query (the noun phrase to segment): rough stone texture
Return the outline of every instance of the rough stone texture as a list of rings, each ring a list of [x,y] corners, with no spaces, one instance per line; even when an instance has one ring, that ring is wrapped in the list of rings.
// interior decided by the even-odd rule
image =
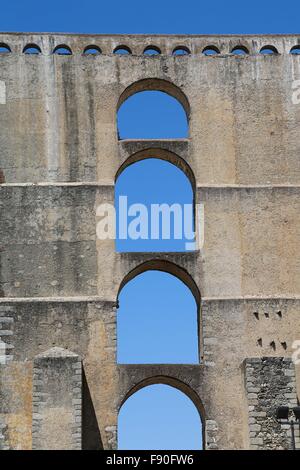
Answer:
[[[7,437],[6,433],[7,429],[7,426],[4,419],[3,420],[3,416],[0,415],[0,450],[9,450],[9,445],[7,441]]]
[[[205,449],[210,450],[218,450],[218,426],[215,420],[206,420],[205,424],[205,428],[206,434],[205,432],[206,438],[206,442]]]
[[[86,298],[81,301],[73,299],[61,299],[60,301],[51,299],[19,300],[8,302],[10,314],[14,320],[14,360],[0,367],[0,418],[2,414],[9,424],[9,435],[12,448],[31,448],[31,427],[33,378],[32,365],[38,355],[54,347],[62,347],[67,350],[74,352],[83,359],[84,366],[83,377],[83,399],[82,420],[84,424],[82,432],[82,444],[84,448],[100,448],[107,445],[105,434],[105,427],[116,425],[114,402],[111,397],[115,395],[116,383],[116,359],[115,304],[110,302],[101,302]],[[0,308],[6,311],[7,303],[0,302]]]
[[[0,237],[2,246],[1,253],[1,285],[2,295],[10,297],[26,297],[60,295],[92,295],[96,293],[97,284],[96,279],[95,234],[94,209],[95,197],[93,188],[83,188],[78,192],[76,188],[43,186],[16,187],[2,186],[0,190],[0,208],[1,214]]]
[[[265,357],[263,358],[247,359],[245,362],[245,372],[246,386],[249,408],[249,420],[250,442],[251,448],[256,450],[261,449],[277,450],[279,449],[288,450],[292,448],[291,435],[291,430],[289,425],[281,425],[275,420],[277,406],[288,406],[292,409],[297,403],[295,372],[294,364],[290,359]],[[300,448],[299,429],[296,425],[295,430],[295,435],[296,449]]]
[[[33,371],[33,394],[32,417],[32,450],[80,450],[82,446],[82,366],[79,356],[64,349],[55,347],[35,357]]]
[[[4,365],[10,361],[14,358],[13,354],[14,346],[14,318],[12,314],[13,310],[13,307],[0,305],[0,365]]]
[[[167,383],[187,393],[202,417],[204,446],[209,449],[248,449],[257,437],[259,422],[248,423],[248,398],[245,389],[244,361],[248,358],[290,358],[294,352],[293,343],[300,338],[299,194],[300,190],[299,139],[300,105],[293,104],[294,83],[300,79],[300,57],[289,54],[290,49],[300,41],[298,36],[133,36],[25,34],[0,34],[0,42],[9,44],[12,53],[0,55],[0,80],[2,93],[0,107],[0,339],[8,345],[5,364],[0,364],[0,447],[12,449],[32,449],[32,408],[39,398],[33,395],[33,368],[36,356],[56,346],[72,352],[82,358],[82,449],[112,449],[117,447],[117,416],[120,407],[130,394],[148,384]],[[165,159],[181,168],[189,178],[195,193],[195,202],[204,203],[205,239],[202,249],[187,253],[116,253],[113,241],[96,240],[97,206],[104,202],[114,202],[115,179],[126,166],[149,156]],[[191,289],[199,308],[199,348],[201,361],[199,365],[116,365],[116,328],[118,295],[121,288],[135,276],[149,269],[160,269],[175,275]],[[116,111],[128,96],[144,89],[156,89],[169,93],[181,102],[189,118],[189,135],[187,139],[145,140],[118,140]],[[42,54],[36,56],[23,54],[22,50],[29,42],[41,46]],[[60,56],[51,54],[57,44],[71,46],[73,56]],[[258,54],[261,46],[273,44],[280,54],[268,57]],[[244,44],[250,52],[248,56],[235,56],[229,53],[236,44]],[[220,56],[208,57],[201,54],[204,47],[213,44],[221,50]],[[163,54],[154,57],[142,55],[145,47],[152,44],[158,46]],[[103,53],[98,56],[82,55],[85,46],[98,45]],[[119,57],[112,52],[121,44],[129,46],[133,55]],[[187,56],[172,56],[172,51],[181,44],[192,52]],[[300,371],[296,365],[296,390],[300,394]],[[270,446],[277,446],[276,435]],[[255,386],[247,392],[257,394]]]

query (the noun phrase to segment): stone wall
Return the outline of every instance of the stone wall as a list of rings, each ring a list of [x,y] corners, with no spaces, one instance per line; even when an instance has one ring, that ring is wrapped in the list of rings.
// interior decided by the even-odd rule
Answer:
[[[291,409],[298,405],[296,389],[295,371],[295,367],[291,359],[287,358],[280,358],[262,357],[264,358],[247,359],[245,362],[245,371],[246,387],[249,409],[249,428],[251,449],[276,450],[288,450],[292,448],[291,433],[291,429],[289,425],[281,425],[276,420],[276,414],[278,406],[289,406]],[[295,433],[296,439],[296,448],[300,448],[299,429],[296,425]]]
[[[3,450],[9,450],[9,444],[6,433],[7,429],[7,426],[4,418],[3,420],[3,416],[0,415],[0,451]]]
[[[151,383],[166,383],[184,392],[192,400],[201,416],[204,429],[203,441],[207,449],[245,449],[251,447],[286,447],[285,430],[276,429],[270,441],[269,425],[274,422],[250,415],[251,436],[249,432],[248,399],[268,417],[276,403],[286,398],[292,405],[300,394],[300,373],[297,365],[295,381],[287,382],[288,362],[278,358],[290,359],[300,338],[299,201],[300,184],[299,147],[300,106],[294,103],[295,84],[300,78],[300,57],[289,53],[299,41],[298,35],[244,36],[172,36],[33,34],[0,33],[0,42],[10,46],[11,52],[0,56],[0,340],[6,344],[4,364],[0,364],[0,447],[7,449],[32,449],[47,444],[39,441],[40,421],[36,420],[32,429],[33,408],[43,409],[33,370],[38,356],[53,348],[71,351],[82,359],[82,449],[114,449],[117,445],[117,420],[120,407],[131,393]],[[113,204],[116,178],[128,164],[148,157],[161,158],[177,165],[190,178],[196,203],[204,204],[205,238],[201,249],[186,253],[116,253],[114,240],[98,240],[96,236],[97,206],[103,202]],[[157,269],[175,275],[191,289],[197,303],[200,363],[195,365],[116,365],[116,336],[118,295],[123,286],[137,275],[150,269]],[[143,89],[167,92],[182,104],[188,117],[189,133],[187,139],[119,140],[116,112],[126,98]],[[262,366],[246,394],[243,364],[247,358],[257,358],[246,370]],[[273,401],[264,402],[262,388],[264,372],[277,378],[275,389],[270,381],[266,387]],[[68,45],[73,53],[67,56],[52,54],[58,44]],[[279,53],[267,57],[259,53],[260,47],[272,44]],[[37,55],[23,54],[26,44],[37,44],[42,52]],[[162,52],[156,56],[145,56],[142,51],[152,43]],[[83,54],[87,45],[97,45],[102,53],[96,56]],[[201,53],[208,45],[215,45],[221,53],[213,57]],[[230,54],[237,44],[247,47],[249,53],[244,56]],[[120,44],[126,45],[132,54],[120,56],[113,53]],[[191,53],[179,57],[172,53],[180,45]],[[70,378],[69,371],[62,368],[62,380]],[[70,448],[80,444],[69,441]]]
[[[82,364],[80,358],[75,354],[60,348],[54,348],[34,358],[33,377],[33,388],[32,437],[32,450],[78,450],[82,449]]]
[[[13,352],[14,348],[14,314],[13,316],[14,308],[11,306],[4,306],[0,305],[0,364],[4,365],[10,361],[14,358]]]

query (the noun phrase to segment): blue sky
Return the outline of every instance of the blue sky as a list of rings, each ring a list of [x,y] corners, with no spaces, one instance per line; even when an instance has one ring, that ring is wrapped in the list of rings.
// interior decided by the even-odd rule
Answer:
[[[199,360],[197,325],[197,306],[194,298],[189,290],[180,280],[166,273],[155,271],[149,271],[135,278],[124,287],[119,295],[118,326],[118,363],[176,363],[196,364]],[[146,387],[133,396],[123,405],[119,418],[119,448],[124,449],[181,449],[186,448],[201,449],[201,423],[198,412],[190,400],[179,391],[162,385]],[[193,192],[190,181],[182,171],[168,162],[152,158],[150,151],[148,158],[127,167],[120,175],[117,181],[115,197],[117,210],[119,196],[128,196],[128,205],[138,203],[146,206],[150,214],[150,204],[193,204]],[[174,99],[163,93],[157,92],[142,92],[128,99],[118,111],[118,130],[121,138],[159,138],[184,138],[188,136],[187,118],[181,105]],[[181,240],[163,240],[117,240],[117,251],[185,251],[185,237]]]
[[[296,0],[283,2],[276,0],[269,0],[265,1],[253,0],[249,2],[216,0],[212,2],[197,0],[188,0],[184,2],[176,0],[153,0],[147,3],[140,0],[115,1],[91,0],[87,2],[76,0],[52,0],[48,2],[42,2],[38,0],[13,0],[9,2],[2,2],[1,9],[0,30],[5,31],[41,31],[91,33],[154,33],[181,34],[270,33],[299,33],[300,2]]]
[[[125,363],[194,363],[198,363],[197,312],[197,306],[191,291],[177,278],[168,274],[155,271],[148,271],[135,278],[122,289],[119,298],[120,307],[118,311],[118,363]],[[149,286],[145,290],[145,285]]]
[[[167,204],[171,206],[175,204],[180,204],[182,211],[182,222],[180,226],[183,237],[177,240],[174,234],[174,215],[172,219],[171,239],[162,240],[162,223],[160,219],[160,236],[158,240],[130,239],[117,239],[117,251],[186,251],[185,242],[193,241],[184,236],[184,205],[190,205],[191,215],[193,211],[193,192],[191,183],[185,174],[175,166],[168,162],[152,158],[150,152],[147,159],[128,166],[119,176],[116,185],[115,201],[118,210],[120,196],[127,196],[128,206],[134,204],[143,204],[147,209],[149,217],[148,235],[150,235],[152,226],[150,218],[151,210],[151,204]],[[124,102],[119,110],[117,120],[119,137],[123,139],[170,139],[187,138],[189,133],[187,117],[182,105],[174,98],[164,93],[157,91],[146,91],[135,94]],[[190,217],[190,226],[192,232],[194,228],[192,217]],[[128,218],[128,223],[135,219],[135,215]],[[119,233],[119,225],[117,227]]]
[[[133,279],[124,287],[119,296],[120,306],[118,310],[118,363],[198,363],[197,310],[195,299],[189,290],[183,283],[173,276],[155,271],[149,271]],[[128,399],[121,409],[119,416],[119,449],[194,449],[199,450],[201,446],[201,421],[198,411],[188,397],[176,389],[165,385],[157,385],[144,388]]]
[[[193,191],[190,182],[183,172],[170,163],[162,160],[151,158],[151,152],[149,158],[128,167],[121,174],[117,180],[115,197],[117,211],[119,207],[120,196],[127,197],[128,208],[134,204],[143,204],[147,211],[146,214],[148,223],[142,235],[151,237],[151,226],[156,227],[159,232],[159,239],[133,239],[128,237],[127,239],[117,239],[116,246],[118,251],[147,251],[151,252],[156,251],[186,251],[186,243],[190,242],[184,235],[184,223],[193,230]],[[178,222],[180,232],[178,236],[182,235],[182,239],[175,239],[174,234],[175,215],[170,217],[170,231],[171,239],[162,239],[162,232],[163,224],[161,216],[158,226],[155,217],[151,218],[151,204],[168,204],[168,207],[178,203],[182,218],[182,223]],[[184,217],[184,205],[189,205],[191,217]],[[130,230],[130,223],[137,219],[136,215],[128,216],[128,230]],[[137,237],[141,230],[137,228]],[[139,207],[135,213],[139,215]],[[168,222],[167,216],[165,219]]]
[[[283,2],[254,0],[248,2],[216,0],[212,2],[204,1],[153,0],[147,3],[140,0],[114,1],[91,0],[87,3],[79,0],[42,2],[38,0],[13,0],[1,4],[0,31],[101,33],[184,34],[223,34],[298,33],[300,23],[300,0]],[[120,362],[138,362],[195,362],[196,346],[195,302],[187,290],[178,280],[163,273],[151,272],[143,275],[126,285],[120,295],[120,307],[118,312],[119,358]],[[141,448],[165,449],[200,448],[201,443],[199,415],[191,401],[177,390],[164,386],[147,387],[131,397],[123,406],[120,413],[119,432],[120,447],[124,449]],[[149,160],[137,164],[125,170],[118,180],[117,194],[126,194],[131,202],[188,202],[191,198],[191,189],[185,176],[176,168],[165,162]],[[173,138],[185,136],[186,126],[184,114],[180,106],[170,98],[147,94],[143,97],[137,95],[120,110],[120,121],[121,137],[142,137]],[[168,245],[164,242],[157,242],[152,249],[163,250],[182,250],[182,244],[173,241]],[[122,249],[139,250],[147,248],[142,243],[129,243]],[[151,190],[155,181],[155,191]]]
[[[181,450],[185,449],[192,450],[200,450],[202,438],[201,433],[201,421],[198,412],[187,396],[175,389],[166,385],[153,385],[142,389],[128,399],[125,406],[121,409],[119,416],[119,449],[150,449],[159,450],[164,449]],[[155,410],[148,403],[155,401]],[[129,427],[132,432],[128,432]],[[138,407],[139,413],[136,412]],[[147,426],[143,425],[147,422]]]

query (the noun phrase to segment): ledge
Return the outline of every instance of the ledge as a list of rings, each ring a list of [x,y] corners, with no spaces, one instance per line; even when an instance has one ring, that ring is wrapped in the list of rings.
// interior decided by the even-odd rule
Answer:
[[[0,297],[0,308],[1,304],[12,303],[12,304],[17,303],[24,303],[53,302],[62,303],[87,302],[85,303],[92,302],[106,304],[110,304],[114,307],[116,307],[117,303],[115,300],[104,299],[98,296],[86,296],[82,297]]]
[[[209,302],[217,302],[238,301],[236,302],[245,301],[264,301],[281,300],[285,301],[286,300],[293,300],[300,301],[300,295],[296,294],[281,294],[283,295],[255,296],[250,296],[252,295],[244,296],[231,296],[225,297],[227,296],[215,297],[207,297],[203,296],[201,299],[202,303]]]
[[[12,303],[12,304],[16,303],[51,302],[64,303],[71,302],[96,302],[104,304],[110,304],[115,308],[117,304],[116,300],[107,299],[97,296],[84,296],[82,297],[0,297],[0,304]],[[259,296],[232,296],[209,297],[203,296],[201,299],[201,303],[210,302],[225,302],[234,301],[238,302],[243,301],[268,301],[277,300],[300,301],[300,295],[286,294],[281,295]]]
[[[75,187],[115,188],[115,183],[108,181],[95,181],[93,182],[36,182],[14,183],[4,183],[0,184],[0,188],[19,187]],[[240,190],[245,189],[249,190],[264,189],[293,189],[300,190],[300,184],[264,184],[266,185],[258,184],[254,185],[238,184],[199,184],[196,188],[197,190],[206,189],[233,189]]]

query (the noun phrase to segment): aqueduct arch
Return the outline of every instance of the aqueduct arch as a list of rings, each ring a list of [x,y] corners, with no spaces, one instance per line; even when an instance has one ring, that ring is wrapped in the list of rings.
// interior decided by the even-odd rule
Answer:
[[[188,310],[180,312],[181,326],[184,330],[184,321],[189,328],[189,334],[184,341],[189,343],[190,353],[186,357],[186,348],[179,344],[175,349],[175,344],[170,341],[164,347],[170,347],[169,354],[176,349],[176,353],[177,362],[183,364],[187,359],[192,363],[199,363],[203,354],[202,350],[203,342],[201,325],[200,294],[198,287],[190,274],[183,268],[171,262],[160,259],[151,259],[134,268],[125,277],[121,283],[118,294],[117,301],[118,309],[122,307],[122,303],[119,302],[119,297],[125,286],[135,278],[150,271],[157,273],[162,272],[168,274],[182,282],[188,288],[184,294],[187,299],[191,295],[194,299],[194,305],[189,304]],[[118,346],[121,341],[126,343],[130,342],[130,348],[133,348],[135,343],[135,336],[139,331],[141,335],[143,330],[140,325],[140,330],[137,329],[132,337],[128,337],[128,333],[116,338]],[[122,309],[122,313],[118,312],[117,320],[118,326],[121,317],[121,325],[124,325],[130,313],[130,309],[134,309],[135,303],[131,300],[129,311]],[[135,352],[135,363],[140,365],[143,361],[140,358],[141,349],[137,348]],[[138,285],[142,285],[145,291],[144,295],[147,299],[147,290],[145,280]],[[150,345],[154,346],[150,336],[144,339],[145,343]],[[164,355],[162,350],[156,362],[170,362],[161,360]],[[166,328],[166,324],[160,321],[158,328]],[[167,279],[161,279],[158,275],[159,282],[163,284]],[[155,290],[151,290],[153,298],[157,297]],[[142,305],[139,309],[141,315],[144,315]],[[172,330],[180,336],[177,323],[177,330]],[[172,315],[170,315],[167,320],[172,323]],[[117,360],[121,363],[127,363],[127,360]],[[133,296],[134,289],[130,291]],[[170,294],[167,298],[171,301]],[[188,358],[183,361],[183,356]],[[149,322],[148,327],[151,327]]]
[[[176,99],[180,102],[184,109],[188,120],[190,116],[190,105],[188,99],[185,94],[180,88],[170,81],[154,77],[139,80],[129,85],[121,94],[118,101],[117,106],[117,111],[123,103],[131,96],[137,93],[144,91],[160,91],[168,94]]]
[[[119,410],[129,397],[141,389],[150,385],[159,384],[164,384],[168,385],[177,389],[186,395],[194,404],[199,413],[200,417],[203,422],[205,421],[205,410],[200,398],[195,390],[194,390],[187,384],[181,380],[173,377],[167,376],[154,376],[143,380],[137,384],[132,387],[121,400],[118,406]]]
[[[194,192],[196,187],[196,181],[194,173],[190,165],[181,157],[175,153],[166,149],[155,147],[153,148],[146,148],[142,150],[136,152],[130,156],[122,163],[117,172],[115,178],[115,182],[116,182],[121,173],[129,166],[140,161],[150,158],[155,158],[169,162],[176,166],[186,175],[190,182]]]
[[[86,410],[88,401],[97,439],[105,449],[116,449],[117,404],[136,386],[159,377],[172,377],[191,387],[204,402],[206,427],[206,449],[290,449],[291,442],[286,430],[277,423],[275,413],[278,406],[297,407],[300,395],[298,371],[293,361],[293,346],[300,336],[299,214],[300,210],[299,138],[300,108],[293,103],[298,91],[295,82],[295,73],[299,65],[299,55],[290,53],[300,41],[298,35],[216,36],[146,36],[0,33],[1,70],[0,85],[0,241],[0,341],[5,342],[5,354],[1,356],[0,395],[4,397],[0,409],[0,449],[26,449],[37,448],[56,447],[53,436],[59,435],[59,445],[65,449],[82,447],[82,435],[86,433]],[[96,209],[100,204],[113,203],[115,179],[126,166],[143,159],[149,151],[154,157],[175,163],[192,181],[196,201],[205,205],[205,238],[203,248],[189,253],[117,253],[111,240],[98,240],[96,234]],[[116,360],[116,326],[118,289],[135,276],[148,269],[167,271],[181,279],[191,290],[199,307],[202,359],[200,364],[117,365]],[[189,123],[189,139],[118,140],[116,133],[116,111],[128,97],[143,90],[157,90],[171,95],[183,106]],[[57,431],[56,401],[59,380],[66,391],[59,403],[66,419]],[[22,52],[28,43],[36,45],[42,52],[35,59]],[[238,45],[249,52],[245,58],[231,53]],[[150,46],[162,52],[154,57],[142,54]],[[103,53],[93,56],[83,53],[90,45]],[[66,47],[65,54],[52,54],[60,45]],[[44,390],[43,386],[51,376],[53,388]],[[189,54],[172,55],[178,46]],[[267,46],[274,53],[266,57],[262,53]],[[121,48],[131,54],[125,55],[113,54]],[[86,438],[84,446],[95,448]]]
[[[164,259],[151,259],[135,267],[125,276],[120,285],[119,289],[119,293],[126,284],[135,277],[140,274],[147,271],[151,270],[162,271],[171,274],[176,277],[180,280],[189,288],[193,295],[198,306],[200,306],[201,297],[199,289],[192,277],[187,270],[174,263]]]
[[[189,134],[189,126],[190,106],[187,97],[180,88],[170,81],[162,80],[155,78],[141,79],[131,84],[124,90],[119,99],[117,105],[117,121],[118,137],[120,141],[128,139],[149,139],[154,140],[172,138],[188,138]],[[166,117],[157,125],[160,115],[164,115]]]
[[[119,405],[119,414],[122,407],[130,397],[131,397],[141,390],[152,385],[167,385],[179,391],[188,398],[189,398],[194,405],[199,415],[201,424],[202,449],[205,449],[205,411],[202,403],[196,391],[194,390],[188,385],[182,381],[176,378],[167,376],[154,376],[140,382],[132,387],[127,393]],[[176,410],[173,411],[176,413]]]

